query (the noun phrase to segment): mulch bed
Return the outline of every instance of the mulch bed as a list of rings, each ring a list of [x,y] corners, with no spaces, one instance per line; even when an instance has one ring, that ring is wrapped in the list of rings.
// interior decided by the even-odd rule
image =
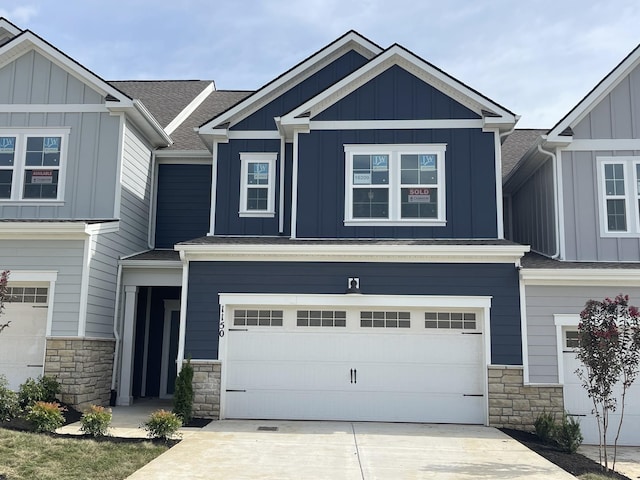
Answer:
[[[575,476],[591,473],[604,474],[602,467],[599,463],[578,453],[572,454],[561,451],[554,446],[544,443],[536,434],[521,431],[503,428],[502,431],[538,454]],[[612,479],[623,480],[632,480],[628,477],[616,472],[610,472],[609,475]]]

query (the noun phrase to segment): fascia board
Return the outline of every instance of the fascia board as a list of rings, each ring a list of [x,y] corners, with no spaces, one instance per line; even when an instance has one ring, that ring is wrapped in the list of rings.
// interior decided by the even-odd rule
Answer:
[[[311,111],[318,105],[325,101],[332,100],[314,114],[316,114],[343,98],[363,84],[359,79],[364,76],[367,81],[381,73],[392,65],[397,64],[400,58],[425,73],[428,78],[423,80],[444,93],[481,115],[481,110],[493,110],[499,117],[486,117],[496,124],[515,125],[517,119],[515,115],[489,100],[417,56],[398,45],[394,45],[354,72],[319,94],[282,117],[282,124],[297,124],[303,119],[299,117]]]
[[[111,95],[123,103],[130,99],[130,98],[101,78],[29,30],[26,30],[0,48],[0,68],[1,68],[16,58],[33,49],[82,82],[88,85],[103,96]]]
[[[90,224],[86,224],[85,231],[88,235],[98,234],[117,233],[120,229],[120,221],[111,221],[109,222],[96,223]]]
[[[173,133],[203,102],[211,93],[215,91],[215,84],[212,82],[204,88],[174,119],[164,128],[165,132],[169,135]]]
[[[21,239],[25,240],[62,239],[72,239],[77,240],[86,238],[88,234],[86,231],[87,224],[83,222],[0,222],[0,239]]]
[[[135,260],[122,259],[118,263],[124,267],[129,268],[139,267],[151,269],[168,268],[173,268],[180,269],[183,267],[183,263],[179,260],[175,261],[167,260]]]
[[[280,245],[258,244],[249,245],[235,244],[200,245],[176,245],[174,249],[180,252],[181,258],[191,260],[216,260],[233,259],[246,261],[251,260],[324,261],[418,262],[461,263],[510,263],[519,264],[520,258],[529,250],[529,246],[517,245],[483,245],[479,246],[459,245],[454,246],[444,245],[379,245],[353,244],[307,245],[303,243],[293,245]]]
[[[525,285],[580,286],[640,286],[640,268],[636,269],[585,269],[539,269],[523,268],[520,272],[521,277]]]
[[[558,137],[568,127],[574,126],[582,120],[591,110],[596,105],[618,85],[632,70],[638,66],[640,59],[640,45],[639,45],[631,52],[608,74],[563,118],[550,130],[548,134],[550,138]]]
[[[257,103],[266,98],[274,92],[281,89],[300,75],[311,68],[322,60],[350,43],[354,43],[368,51],[374,56],[383,51],[380,47],[356,32],[350,31],[345,35],[330,44],[297,65],[240,102],[228,110],[215,117],[199,127],[198,132],[204,135],[210,135],[214,133],[214,128],[219,125],[228,122],[236,116],[247,109],[252,104]]]
[[[0,17],[0,29],[2,29],[15,36],[19,35],[22,31],[21,29],[6,19],[7,18]]]
[[[114,102],[107,102],[107,106],[112,113],[124,112],[130,120],[147,135],[154,147],[165,147],[174,143],[171,138],[140,100],[135,99],[124,103]]]

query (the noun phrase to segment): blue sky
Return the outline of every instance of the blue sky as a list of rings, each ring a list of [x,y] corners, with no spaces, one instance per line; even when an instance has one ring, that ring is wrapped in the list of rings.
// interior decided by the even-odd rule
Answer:
[[[219,89],[256,89],[350,29],[354,29],[383,47],[397,42],[521,116],[519,127],[551,127],[640,42],[640,2],[636,0],[614,0],[594,2],[590,0],[520,1],[494,0],[360,0],[235,0],[227,1],[193,0],[164,1],[132,0],[125,1],[67,0],[1,0],[0,13],[18,26],[32,30],[107,80],[142,79],[213,79]]]

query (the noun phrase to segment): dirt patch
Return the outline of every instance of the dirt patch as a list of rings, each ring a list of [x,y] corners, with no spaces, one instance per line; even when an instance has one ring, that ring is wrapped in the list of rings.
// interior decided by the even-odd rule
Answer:
[[[587,457],[578,453],[571,454],[561,451],[554,446],[545,443],[538,438],[536,434],[521,431],[503,428],[502,431],[527,447],[561,468],[575,476],[591,473],[605,474],[600,464]],[[616,472],[611,472],[609,477],[619,480],[632,480],[628,477]]]

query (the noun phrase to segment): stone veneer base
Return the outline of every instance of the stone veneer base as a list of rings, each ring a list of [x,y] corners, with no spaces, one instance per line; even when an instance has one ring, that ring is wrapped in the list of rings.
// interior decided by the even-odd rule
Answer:
[[[220,362],[191,360],[191,364],[194,370],[193,385],[194,392],[193,413],[193,417],[200,418],[220,419],[220,394],[221,366]]]
[[[46,348],[44,374],[55,377],[61,385],[61,400],[81,411],[92,405],[108,406],[110,395],[115,344],[114,339],[58,338],[53,337],[46,340]]]
[[[489,426],[501,428],[510,428],[530,431],[534,431],[534,422],[538,415],[544,412],[554,414],[558,420],[564,414],[563,391],[562,386],[526,386],[523,382],[523,368],[519,366],[488,366],[489,415]]]

